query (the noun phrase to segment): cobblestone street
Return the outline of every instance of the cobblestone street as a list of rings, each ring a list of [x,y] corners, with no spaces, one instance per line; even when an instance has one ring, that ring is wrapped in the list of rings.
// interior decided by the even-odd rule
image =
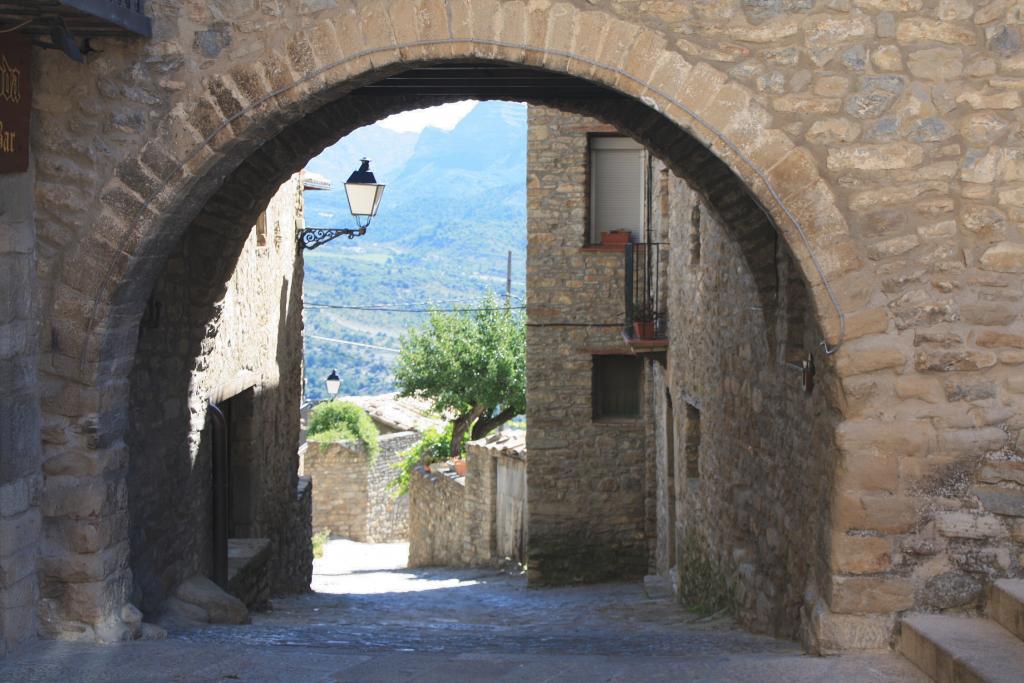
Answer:
[[[44,642],[4,660],[0,681],[577,681],[925,681],[907,661],[889,653],[825,658],[803,656],[797,644],[745,633],[723,618],[701,621],[681,611],[667,598],[650,596],[637,584],[609,584],[575,588],[527,589],[523,577],[482,570],[404,569],[407,544],[369,545],[333,540],[315,566],[314,593],[275,601],[272,611],[254,615],[252,625],[207,627],[172,631],[167,640],[108,646]]]

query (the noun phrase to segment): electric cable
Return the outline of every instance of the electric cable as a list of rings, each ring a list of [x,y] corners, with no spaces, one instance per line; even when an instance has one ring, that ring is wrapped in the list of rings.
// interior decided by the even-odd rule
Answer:
[[[305,334],[304,338],[331,342],[365,348],[373,350],[387,351],[388,352],[399,353],[400,349],[369,344],[311,334]]]
[[[366,306],[308,303],[303,305],[308,308],[317,308],[343,310],[350,310],[384,312],[413,313],[450,312],[481,312],[515,310],[525,310],[527,306],[510,306],[453,308],[449,309],[431,308],[392,308],[370,305]]]

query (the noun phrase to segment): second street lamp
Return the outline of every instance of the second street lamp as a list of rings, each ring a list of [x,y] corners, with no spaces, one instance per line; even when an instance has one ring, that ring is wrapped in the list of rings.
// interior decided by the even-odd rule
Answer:
[[[350,176],[345,184],[345,189],[350,211],[355,218],[358,227],[354,229],[307,228],[297,231],[304,249],[313,249],[338,237],[346,235],[349,239],[364,235],[371,220],[376,214],[380,204],[385,185],[377,182],[373,172],[369,169],[370,160],[363,158],[359,166]]]
[[[327,393],[332,401],[340,391],[341,381],[335,370],[332,369],[332,371],[325,381]]]

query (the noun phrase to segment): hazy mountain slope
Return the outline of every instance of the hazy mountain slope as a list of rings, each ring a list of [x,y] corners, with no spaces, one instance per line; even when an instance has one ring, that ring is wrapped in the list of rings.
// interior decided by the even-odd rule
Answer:
[[[429,308],[430,302],[444,308],[477,300],[488,290],[504,292],[507,250],[513,251],[513,294],[521,299],[525,295],[526,141],[526,106],[499,102],[479,103],[451,132],[427,127],[420,133],[395,133],[374,125],[354,132],[308,165],[310,169],[327,175],[335,184],[334,192],[306,192],[307,224],[352,226],[342,185],[361,155],[370,157],[379,180],[387,184],[381,207],[366,236],[353,240],[341,239],[305,254],[307,394],[314,398],[322,394],[322,378],[336,366],[346,393],[382,392],[391,388],[389,365],[395,354],[316,340],[315,335],[396,348],[401,331],[426,319],[424,313],[318,308],[315,304],[362,307],[384,304],[394,307]]]

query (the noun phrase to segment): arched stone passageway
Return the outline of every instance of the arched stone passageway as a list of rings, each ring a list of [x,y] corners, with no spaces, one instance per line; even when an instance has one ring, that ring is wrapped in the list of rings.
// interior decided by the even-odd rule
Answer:
[[[825,292],[821,263],[832,264],[833,279],[857,264],[855,259],[810,254],[806,236],[829,231],[829,239],[818,246],[822,254],[836,250],[837,210],[808,213],[802,222],[791,207],[793,199],[815,190],[816,176],[805,155],[764,130],[754,140],[776,139],[779,145],[758,164],[754,147],[742,154],[732,138],[764,125],[758,106],[734,99],[739,93],[725,94],[727,106],[713,98],[702,74],[681,92],[706,102],[703,111],[668,93],[669,81],[641,80],[619,66],[605,66],[600,60],[572,55],[549,45],[528,50],[503,41],[412,41],[398,48],[416,54],[390,61],[393,45],[367,46],[356,55],[332,59],[330,36],[320,30],[292,44],[290,70],[300,69],[292,81],[271,90],[276,64],[265,65],[263,75],[249,67],[208,80],[202,95],[185,102],[155,140],[148,142],[137,159],[126,158],[105,197],[119,224],[131,226],[118,245],[137,245],[132,253],[108,262],[106,271],[96,273],[93,316],[87,319],[80,360],[96,355],[101,367],[112,368],[95,379],[99,385],[124,385],[123,368],[130,366],[138,318],[165,261],[185,233],[195,234],[205,272],[189,272],[192,277],[209,285],[206,301],[217,302],[219,285],[226,282],[248,231],[272,190],[320,150],[348,131],[395,112],[452,98],[419,95],[389,96],[383,83],[421,65],[475,63],[501,65],[519,62],[547,69],[549,59],[566,60],[559,70],[594,86],[589,97],[545,99],[549,105],[596,116],[641,141],[701,190],[741,246],[768,316],[774,311],[776,231],[762,205],[788,224],[789,239],[783,239],[818,289],[811,289],[823,319],[831,322],[833,341],[838,339],[840,310]],[[560,581],[571,576],[606,577],[612,569],[583,570],[572,561],[552,572],[548,580]],[[172,152],[160,140],[199,139],[192,150],[174,150],[182,163],[175,167]],[[580,556],[617,551],[600,540],[575,551]],[[101,423],[100,428],[114,444],[124,437]],[[480,51],[494,47],[495,63],[480,59]],[[711,124],[740,126],[731,137]],[[585,526],[571,525],[575,533],[589,534]],[[781,183],[768,175],[778,165]],[[362,62],[363,71],[352,72],[353,64]],[[562,560],[547,560],[553,568]]]
[[[626,133],[640,140],[671,169],[696,187],[741,253],[739,266],[751,274],[768,345],[773,345],[778,299],[778,250],[789,254],[771,221],[743,183],[727,165],[676,124],[643,103],[577,77],[476,59],[420,66],[377,79],[332,102],[306,113],[239,162],[187,225],[171,224],[164,229],[184,232],[185,247],[161,243],[184,260],[192,298],[206,303],[190,313],[191,338],[201,338],[204,330],[215,329],[222,313],[219,304],[242,248],[269,195],[287,177],[303,168],[310,158],[348,132],[396,112],[461,97],[516,96],[533,104],[601,119],[608,130]],[[573,513],[538,513],[533,527],[532,578],[543,583],[642,577],[647,567],[646,539],[642,536],[642,491],[634,490],[624,497],[611,494],[602,503],[576,501]],[[554,305],[563,284],[545,287],[530,298],[532,399],[528,414],[537,434],[569,432],[567,420],[546,420],[545,415],[559,408],[543,388],[543,377],[559,375],[544,362],[559,357],[554,348],[567,345],[561,321],[567,317],[605,320],[619,303],[619,297],[596,304],[580,298],[571,309]],[[556,245],[572,246],[573,236],[562,234],[573,223],[552,215],[550,225],[539,223],[539,214],[528,228],[532,256],[528,261],[529,278],[547,282],[553,272],[567,273],[565,257]],[[548,496],[556,499],[560,479],[608,479],[608,474],[587,473],[565,474],[557,448],[543,477],[544,460],[536,459],[533,494],[541,511]],[[164,561],[135,566],[134,583],[151,585],[143,600],[148,612],[164,594],[151,574],[174,575],[173,534],[155,555]],[[164,397],[163,381],[148,370],[143,387],[133,385],[133,410],[138,419],[159,413]],[[162,252],[145,261],[120,284],[113,298],[127,301],[143,292],[149,301],[153,274],[143,270],[168,258]],[[162,517],[174,502],[151,485],[129,491],[129,498],[145,496],[154,528],[148,544],[156,544]],[[147,427],[144,422],[133,427],[138,442],[129,458],[151,458],[172,444],[145,446]],[[625,520],[609,529],[584,521],[603,505],[610,516],[614,507]],[[774,617],[758,626],[793,636],[796,620]],[[182,365],[182,380],[211,361],[195,357]],[[575,337],[575,346],[607,345],[606,335]],[[207,389],[205,380],[188,388],[191,403]],[[165,328],[138,337],[162,340],[168,332]],[[137,355],[134,365],[148,367],[154,361]],[[543,453],[545,437],[537,437],[534,453]],[[439,86],[436,74],[453,74]],[[575,437],[581,444],[593,437],[581,433]],[[139,474],[136,487],[152,478]],[[769,620],[787,624],[780,627],[765,626]],[[440,87],[450,92],[445,95],[433,94]],[[191,441],[201,441],[202,434],[195,432]],[[145,355],[155,352],[147,342]],[[191,194],[181,201],[197,201]]]
[[[152,43],[113,42],[92,66],[70,69],[59,55],[42,55],[36,70],[38,123],[34,137],[34,212],[40,322],[24,334],[30,363],[38,357],[40,409],[21,422],[33,446],[11,477],[41,490],[37,507],[47,541],[24,594],[40,597],[49,630],[107,638],[124,633],[120,610],[129,595],[124,506],[128,382],[140,321],[152,285],[190,225],[207,232],[226,269],[269,189],[340,132],[336,118],[357,123],[428,99],[386,96],[374,106],[356,105],[353,91],[417,66],[478,61],[522,65],[580,78],[620,97],[606,110],[574,109],[618,126],[647,145],[704,193],[742,248],[762,304],[776,289],[756,280],[779,251],[766,235],[777,233],[808,287],[808,303],[827,341],[840,349],[818,368],[837,414],[836,471],[828,510],[820,510],[828,547],[815,548],[829,575],[817,577],[821,601],[806,606],[807,627],[829,648],[884,644],[899,610],[926,607],[935,574],[986,573],[964,558],[965,526],[994,523],[1000,531],[979,540],[992,554],[991,574],[1020,572],[1009,520],[995,519],[973,489],[944,485],[1018,437],[1022,387],[1014,349],[1020,295],[1012,279],[1021,270],[1018,172],[1005,109],[1019,106],[1019,96],[991,74],[1015,73],[1007,49],[988,45],[985,33],[1004,17],[993,11],[939,19],[931,9],[895,13],[868,2],[846,10],[816,7],[775,13],[731,3],[629,13],[609,2],[581,9],[575,3],[468,1],[301,3],[274,11],[151,3],[157,38]],[[926,50],[943,50],[956,86],[942,90]],[[765,71],[734,66],[754,53]],[[866,41],[878,48],[869,60],[856,46]],[[77,94],[82,106],[67,105],[68,92]]]

